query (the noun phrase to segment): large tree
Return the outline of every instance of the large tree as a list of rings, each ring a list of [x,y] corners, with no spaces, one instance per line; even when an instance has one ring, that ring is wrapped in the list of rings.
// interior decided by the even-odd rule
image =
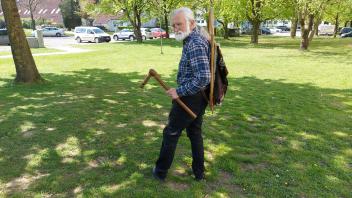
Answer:
[[[229,38],[229,33],[228,24],[232,22],[236,22],[241,21],[246,17],[238,10],[241,5],[239,1],[235,0],[215,0],[214,2],[214,6],[215,16],[217,17],[217,21],[222,24],[224,31],[224,38],[227,39]]]
[[[34,60],[29,47],[21,22],[16,3],[16,0],[1,0],[1,4],[7,26],[11,48],[16,69],[16,75],[15,82],[24,83],[33,83],[40,82],[43,80],[40,75],[38,71]]]
[[[181,0],[151,0],[151,14],[158,16],[163,23],[162,27],[165,29],[167,36],[168,39],[169,37],[169,32],[170,34],[169,25],[169,19],[171,12],[179,6],[181,5]]]
[[[99,2],[99,0],[80,0],[79,2],[80,8],[79,12],[76,13],[82,18],[84,25],[89,26],[93,26],[94,18],[97,16],[96,9],[95,9],[97,5]]]
[[[34,18],[34,14],[38,7],[43,1],[44,0],[20,0],[19,2],[18,0],[20,7],[27,9],[29,11],[31,19],[31,27],[34,31],[35,29],[36,23]]]
[[[77,0],[62,0],[59,6],[63,17],[63,20],[65,27],[69,29],[69,30],[81,25],[82,23],[81,18],[78,13],[80,12],[80,8],[79,1]]]
[[[260,24],[264,21],[277,18],[282,14],[282,11],[286,5],[284,0],[237,0],[241,2],[241,6],[239,6],[239,11],[243,12],[249,22],[250,22],[252,26],[252,30],[251,43],[256,44],[258,44],[258,36],[260,29]]]
[[[348,21],[352,19],[352,0],[332,0],[327,8],[326,13],[325,17],[324,15],[324,20],[332,22],[335,24],[334,37],[336,37],[338,33],[339,27],[344,25],[345,26],[347,25],[346,21]]]
[[[116,15],[122,11],[125,15],[126,17],[133,27],[135,36],[138,42],[142,43],[142,34],[140,29],[142,25],[142,16],[145,12],[147,10],[150,8],[150,0],[101,0],[99,4],[98,5],[98,9],[96,9],[100,12],[111,14],[115,14]]]
[[[297,5],[299,12],[299,22],[301,26],[301,42],[300,49],[303,50],[307,50],[309,46],[321,20],[321,17],[324,12],[327,5],[327,3],[331,0],[298,0]]]

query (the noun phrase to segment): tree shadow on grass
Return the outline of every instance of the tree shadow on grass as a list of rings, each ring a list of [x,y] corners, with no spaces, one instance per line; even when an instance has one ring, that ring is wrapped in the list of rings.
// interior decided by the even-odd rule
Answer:
[[[48,84],[33,86],[11,86],[9,79],[4,79],[10,83],[2,87],[1,99],[0,136],[0,170],[7,170],[0,173],[0,181],[4,184],[9,195],[20,193],[30,196],[40,192],[63,195],[74,190],[94,188],[102,185],[124,180],[132,173],[138,170],[150,169],[150,162],[155,160],[157,153],[155,142],[159,140],[162,127],[167,117],[167,107],[171,104],[162,90],[154,84],[145,86],[151,91],[139,89],[139,82],[143,77],[135,73],[121,74],[110,73],[108,70],[92,69],[73,73],[69,75],[45,74],[45,78],[49,80]],[[150,150],[150,154],[145,152]]]
[[[352,95],[350,90],[322,89],[309,84],[290,84],[279,81],[263,80],[252,77],[230,79],[230,88],[224,104],[212,115],[206,114],[204,127],[208,181],[200,184],[194,183],[189,175],[181,172],[190,168],[190,145],[184,134],[180,141],[174,163],[166,184],[161,184],[153,180],[150,173],[159,152],[163,126],[166,122],[170,103],[164,92],[154,81],[142,91],[138,86],[143,77],[135,73],[120,74],[100,69],[90,69],[65,75],[45,74],[45,78],[49,80],[47,84],[30,87],[26,86],[12,86],[9,79],[1,79],[9,82],[1,88],[0,109],[0,171],[0,183],[6,196],[62,196],[69,197],[81,195],[87,196],[128,197],[157,196],[161,194],[168,196],[178,196],[215,195],[220,192],[228,195],[253,196],[314,196],[318,195],[347,196],[351,179],[351,133]],[[182,167],[180,172],[171,171]],[[173,77],[164,80],[172,81]]]
[[[352,89],[341,90],[320,88],[310,84],[301,84],[285,83],[279,80],[263,80],[252,77],[245,77],[230,80],[234,86],[230,88],[224,104],[214,118],[210,117],[206,129],[208,142],[219,146],[211,146],[207,148],[210,155],[211,174],[221,175],[220,169],[233,176],[232,183],[241,186],[240,192],[255,196],[274,197],[312,197],[317,196],[348,197],[350,192],[352,161],[351,149],[352,143]],[[216,150],[221,145],[222,151]],[[214,153],[218,152],[218,158]]]

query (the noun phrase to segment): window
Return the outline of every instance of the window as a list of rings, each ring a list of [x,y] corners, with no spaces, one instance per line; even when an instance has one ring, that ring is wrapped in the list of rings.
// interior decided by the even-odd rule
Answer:
[[[77,28],[76,33],[84,33],[86,30],[83,28]]]

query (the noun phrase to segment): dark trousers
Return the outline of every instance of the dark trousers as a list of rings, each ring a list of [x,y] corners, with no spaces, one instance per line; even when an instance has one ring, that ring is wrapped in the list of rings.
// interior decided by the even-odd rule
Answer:
[[[168,124],[163,131],[163,138],[162,145],[160,151],[159,159],[157,160],[155,169],[157,173],[160,177],[165,178],[168,170],[172,163],[178,140],[183,130],[186,129],[187,135],[191,141],[192,153],[192,170],[196,177],[198,177],[204,174],[204,152],[202,132],[202,127],[203,117],[207,103],[203,96],[201,92],[191,96],[185,96],[180,98],[198,117],[194,120],[175,102],[173,102],[171,111],[170,111]]]

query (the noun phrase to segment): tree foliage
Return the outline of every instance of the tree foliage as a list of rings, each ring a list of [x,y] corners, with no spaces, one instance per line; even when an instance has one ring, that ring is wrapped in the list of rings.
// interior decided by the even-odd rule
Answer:
[[[149,0],[102,0],[97,4],[97,8],[96,11],[100,13],[105,13],[117,15],[118,13],[123,12],[128,21],[130,22],[133,27],[136,38],[138,42],[142,42],[142,36],[140,28],[141,28],[142,24],[142,17],[145,12],[149,9],[151,4]]]
[[[169,18],[172,11],[180,6],[182,6],[182,2],[184,2],[185,1],[177,0],[150,0],[151,5],[149,10],[149,14],[150,18],[152,18],[157,17],[162,23],[162,28],[164,28],[167,34],[167,37],[169,37],[170,30],[169,29],[170,18]]]
[[[59,6],[61,10],[62,15],[64,24],[66,28],[71,29],[75,28],[76,26],[80,26],[82,23],[81,18],[78,13],[80,12],[80,8],[79,1],[77,0],[62,0],[62,1]]]

